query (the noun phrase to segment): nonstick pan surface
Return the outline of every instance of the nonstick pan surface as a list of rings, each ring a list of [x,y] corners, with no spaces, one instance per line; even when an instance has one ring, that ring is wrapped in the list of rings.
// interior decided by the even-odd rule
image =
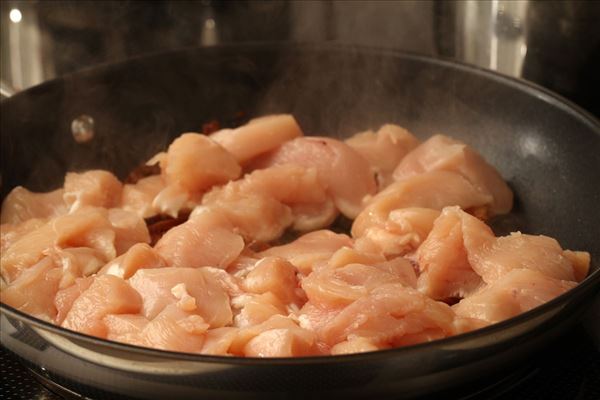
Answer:
[[[279,112],[294,113],[306,133],[342,137],[389,122],[400,124],[423,138],[439,132],[458,138],[477,148],[491,164],[497,167],[516,193],[515,211],[492,222],[497,235],[515,230],[554,237],[565,247],[592,253],[592,273],[578,287],[543,306],[505,322],[464,335],[420,345],[359,355],[275,360],[212,357],[144,349],[85,336],[36,320],[2,304],[1,343],[38,373],[80,393],[96,398],[113,398],[115,394],[148,398],[300,398],[326,392],[329,397],[413,397],[463,387],[485,376],[506,374],[571,326],[599,292],[600,227],[600,127],[598,121],[565,100],[537,86],[465,65],[397,52],[331,45],[313,46],[247,45],[184,50],[141,57],[118,64],[94,67],[35,87],[1,102],[1,147],[2,197],[18,184],[39,192],[59,187],[66,171],[105,167],[124,178],[136,165],[163,148],[182,131],[199,131],[204,123],[215,119],[226,125],[240,118]],[[95,138],[80,145],[71,136],[71,122],[82,115],[93,117]]]

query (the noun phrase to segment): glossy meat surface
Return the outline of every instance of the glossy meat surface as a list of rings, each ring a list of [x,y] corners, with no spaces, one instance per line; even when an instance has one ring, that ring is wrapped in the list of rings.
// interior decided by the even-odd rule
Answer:
[[[256,162],[255,167],[264,168],[271,166],[289,164],[301,166],[307,168],[316,168],[320,180],[331,196],[337,208],[348,218],[355,218],[363,208],[367,197],[374,194],[377,189],[375,177],[367,160],[351,147],[343,142],[334,139],[322,137],[301,137],[285,143],[273,152],[264,156]]]
[[[399,126],[391,124],[385,124],[376,131],[369,131],[358,133],[344,141],[354,149],[369,162],[373,171],[377,174],[378,183],[381,188],[386,186],[393,181],[392,176],[395,169],[403,158],[419,144],[419,140],[412,134],[403,128]]]
[[[257,118],[235,129],[222,129],[209,136],[186,132],[146,163],[141,173],[123,183],[110,171],[94,170],[67,173],[63,187],[47,193],[35,193],[18,186],[4,199],[0,232],[0,300],[7,305],[56,325],[100,338],[169,351],[236,357],[300,357],[360,353],[424,343],[479,329],[529,311],[572,289],[587,276],[591,262],[589,252],[563,249],[557,240],[532,231],[497,237],[485,221],[512,208],[513,193],[498,171],[467,144],[439,134],[422,142],[400,126],[389,124],[351,136],[346,142],[326,137],[305,136],[294,116],[283,114]]]
[[[491,194],[493,199],[489,210],[491,215],[507,213],[512,208],[513,196],[512,192],[497,170],[486,162],[476,151],[466,144],[443,135],[434,135],[405,157],[397,166],[393,174],[395,180],[400,180],[428,171],[442,170],[456,172],[462,175],[478,189]]]

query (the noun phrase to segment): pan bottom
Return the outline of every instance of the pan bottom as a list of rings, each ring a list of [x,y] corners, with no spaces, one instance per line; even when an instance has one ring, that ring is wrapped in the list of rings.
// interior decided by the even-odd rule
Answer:
[[[600,398],[600,362],[597,358],[597,352],[592,339],[580,325],[548,347],[552,351],[544,351],[503,376],[496,375],[489,379],[471,384],[437,396],[444,399],[467,400],[493,399],[498,400],[518,399],[539,400],[570,398],[587,399]],[[51,376],[37,367],[23,362],[0,347],[0,367],[4,372],[0,384],[0,392],[7,394],[9,399],[43,399],[47,400],[74,399],[78,400],[123,399],[112,394],[99,391],[93,388]]]
[[[543,372],[541,367],[537,366],[535,362],[531,362],[524,365],[506,375],[500,376],[497,375],[480,382],[449,392],[443,393],[442,398],[458,400],[471,400],[519,398],[514,395]],[[109,399],[129,400],[130,398],[107,393],[101,393],[96,389],[82,386],[76,383],[52,377],[41,372],[33,367],[24,367],[24,373],[28,373],[40,384],[45,388],[54,394],[56,398],[48,399],[48,397],[43,397],[44,399],[53,400],[65,399],[66,400],[92,400]]]

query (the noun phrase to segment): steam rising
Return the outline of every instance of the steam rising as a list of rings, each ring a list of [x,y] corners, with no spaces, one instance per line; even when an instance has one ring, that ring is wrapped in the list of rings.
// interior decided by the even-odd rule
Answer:
[[[23,160],[12,168],[16,175],[7,180],[6,185],[23,184],[34,190],[48,190],[61,185],[65,171],[104,168],[115,171],[122,179],[137,165],[165,148],[175,136],[187,131],[200,131],[203,123],[216,119],[224,126],[233,125],[234,116],[242,112],[249,117],[277,112],[289,112],[297,116],[306,133],[341,137],[391,121],[410,126],[412,107],[405,99],[404,89],[392,83],[406,78],[395,63],[384,57],[370,56],[353,45],[432,50],[433,42],[428,29],[419,25],[432,23],[432,2],[289,2],[271,1],[267,2],[234,2],[156,3],[151,10],[140,3],[43,3],[38,6],[38,16],[55,41],[51,54],[58,54],[50,71],[60,75],[86,64],[127,59],[133,55],[179,47],[255,41],[317,42],[330,41],[351,45],[341,50],[333,45],[318,49],[277,46],[266,52],[249,48],[159,55],[79,73],[53,84],[51,90],[31,95],[19,117],[10,114],[7,124],[20,127],[27,142],[17,140],[9,158]],[[94,139],[79,144],[71,134],[71,123],[83,114],[94,120]],[[59,16],[69,19],[83,18],[83,26],[57,35]],[[94,24],[84,22],[93,14],[105,31],[92,33]],[[422,22],[398,24],[411,18]],[[41,119],[38,110],[45,110]]]

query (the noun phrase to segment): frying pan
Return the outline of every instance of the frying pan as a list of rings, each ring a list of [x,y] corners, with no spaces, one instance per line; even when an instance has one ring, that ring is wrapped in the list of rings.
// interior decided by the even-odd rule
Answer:
[[[537,86],[480,69],[446,61],[391,51],[334,45],[286,46],[264,44],[180,50],[133,59],[122,63],[95,67],[39,85],[1,102],[2,197],[18,183],[38,192],[60,186],[66,170],[108,168],[124,178],[136,165],[164,147],[180,132],[200,130],[203,123],[217,118],[224,126],[241,110],[248,116],[279,112],[293,113],[307,133],[342,137],[389,122],[400,124],[422,138],[440,132],[470,143],[502,173],[516,193],[515,211],[491,222],[498,235],[514,230],[556,237],[564,247],[592,252],[591,274],[574,289],[544,305],[505,322],[456,337],[408,347],[355,355],[289,359],[243,359],[175,353],[119,344],[71,332],[36,319],[1,304],[1,344],[14,353],[35,372],[77,392],[96,398],[112,398],[116,395],[151,398],[303,398],[319,393],[332,397],[412,397],[467,387],[485,376],[506,376],[526,359],[573,325],[598,293],[600,284],[600,212],[600,125],[593,117],[561,98]],[[71,122],[83,114],[93,117],[95,137],[88,143],[78,144],[71,134]]]

